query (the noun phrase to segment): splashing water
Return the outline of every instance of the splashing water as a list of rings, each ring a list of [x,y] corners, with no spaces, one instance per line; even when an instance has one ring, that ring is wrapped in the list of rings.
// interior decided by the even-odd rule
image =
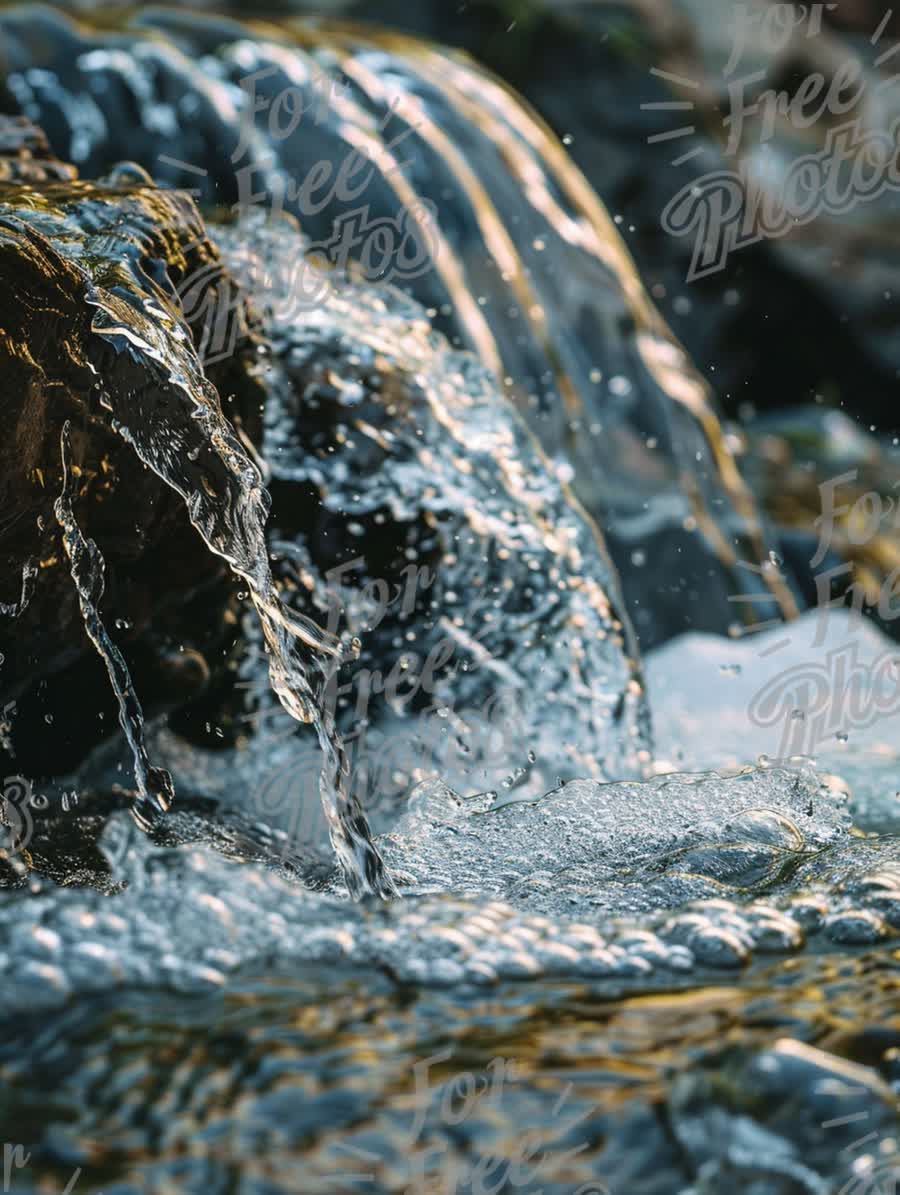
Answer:
[[[357,614],[366,667],[348,678],[342,713],[350,729],[364,719],[384,724],[385,749],[406,725],[427,736],[426,708],[446,740],[449,721],[458,750],[436,751],[414,778],[437,775],[486,788],[515,788],[517,796],[540,795],[564,776],[639,777],[649,763],[650,727],[638,658],[614,572],[594,528],[489,375],[470,354],[455,351],[431,327],[420,305],[390,287],[348,283],[310,265],[322,300],[301,319],[290,318],[292,275],[306,245],[290,221],[267,223],[257,219],[212,229],[226,261],[265,313],[264,324],[273,352],[265,453],[278,495],[310,492],[317,499],[301,505],[318,516],[286,527],[276,508],[275,548],[293,560],[299,551],[313,596],[327,594],[330,554],[323,550],[323,533],[360,546],[355,568],[337,569],[345,579],[340,598],[350,610],[361,596],[354,574],[373,577],[362,593],[392,581],[402,593],[410,569],[428,569],[428,582],[394,618],[383,608]],[[405,544],[397,571],[377,563],[365,545],[378,538]],[[400,692],[390,677],[410,677]],[[492,759],[489,738],[503,739]]]

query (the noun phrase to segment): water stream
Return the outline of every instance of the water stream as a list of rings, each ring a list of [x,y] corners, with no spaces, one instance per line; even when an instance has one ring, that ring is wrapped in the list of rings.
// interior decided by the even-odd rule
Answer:
[[[799,613],[798,585],[779,559],[705,386],[649,301],[612,221],[542,121],[480,67],[424,43],[346,25],[240,22],[154,8],[78,25],[41,6],[1,9],[2,106],[30,117],[81,176],[28,161],[28,178],[0,182],[0,248],[41,264],[47,289],[22,298],[59,327],[65,368],[43,344],[38,385],[71,398],[49,432],[62,482],[40,476],[57,523],[22,564],[22,600],[2,607],[12,627],[61,575],[88,638],[34,683],[38,702],[80,654],[99,654],[126,741],[105,725],[71,768],[6,778],[32,794],[25,847],[0,854],[0,1080],[4,1138],[30,1149],[9,1190],[75,1189],[118,1195],[145,1190],[469,1192],[487,1189],[587,1195],[819,1195],[882,1190],[898,1158],[896,978],[900,901],[894,691],[872,698],[864,678],[895,652],[883,630],[840,611]],[[208,641],[161,606],[168,639],[126,623],[127,573],[141,573],[159,521],[213,569],[176,598],[228,632]],[[199,644],[212,682],[189,701],[142,701],[147,657],[193,659]],[[129,466],[136,480],[126,548],[103,520],[107,494]],[[30,706],[20,685],[0,742],[11,774]],[[846,657],[843,688],[821,682]],[[48,758],[59,726],[39,722]],[[172,585],[186,575],[173,548]]]

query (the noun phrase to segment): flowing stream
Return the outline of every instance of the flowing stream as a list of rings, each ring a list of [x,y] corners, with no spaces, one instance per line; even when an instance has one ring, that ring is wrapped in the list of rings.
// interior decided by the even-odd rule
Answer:
[[[23,566],[23,600],[2,609],[14,621],[57,568],[70,573],[83,626],[113,688],[125,741],[107,735],[71,770],[34,781],[26,850],[4,852],[0,964],[5,1000],[0,1058],[5,1139],[31,1149],[9,1190],[63,1189],[77,1169],[77,1190],[403,1191],[491,1189],[586,1195],[877,1192],[897,1168],[897,935],[900,931],[896,715],[889,700],[869,718],[862,676],[894,653],[883,631],[840,611],[799,613],[798,587],[780,563],[705,386],[649,301],[614,225],[553,134],[492,76],[456,55],[395,35],[339,26],[202,19],[158,8],[79,25],[41,6],[0,9],[3,105],[32,119],[80,175],[0,184],[0,243],[51,263],[83,318],[88,414],[55,430],[63,481],[52,506],[64,553]],[[236,587],[214,690],[191,708],[146,717],[110,553],[95,528],[99,482],[84,444],[110,432],[196,532],[194,550],[223,561]],[[825,701],[821,679],[845,651],[853,654],[846,687]],[[130,530],[146,543],[158,511],[134,507]],[[19,712],[12,708],[1,746],[14,750]]]

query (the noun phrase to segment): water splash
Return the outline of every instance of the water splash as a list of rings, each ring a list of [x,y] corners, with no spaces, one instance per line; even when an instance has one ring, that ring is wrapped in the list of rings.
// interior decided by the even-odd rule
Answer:
[[[452,349],[415,301],[389,286],[357,283],[307,264],[310,278],[318,276],[320,301],[299,318],[292,316],[292,282],[308,244],[290,219],[269,222],[255,218],[210,228],[225,260],[262,312],[272,352],[265,450],[277,497],[272,544],[295,576],[296,601],[326,616],[337,595],[363,645],[360,665],[337,692],[336,712],[353,731],[368,719],[368,744],[382,728],[386,754],[412,725],[431,751],[401,788],[432,774],[466,787],[516,789],[516,795],[539,796],[563,777],[640,778],[649,762],[651,734],[638,654],[615,573],[592,524],[488,371],[469,353]],[[343,545],[352,545],[355,560],[345,564]],[[372,600],[381,588],[391,603]],[[426,582],[409,586],[411,572]]]
[[[22,567],[22,581],[21,594],[19,600],[13,603],[6,603],[0,602],[0,614],[13,619],[22,614],[29,604],[33,592],[38,571],[34,560],[28,560]]]

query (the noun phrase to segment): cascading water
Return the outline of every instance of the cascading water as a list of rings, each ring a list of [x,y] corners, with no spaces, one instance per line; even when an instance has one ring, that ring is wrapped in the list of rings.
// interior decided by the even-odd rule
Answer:
[[[507,1189],[568,1195],[846,1192],[889,1175],[897,1144],[894,946],[900,918],[892,723],[880,721],[847,744],[843,709],[815,710],[791,677],[818,678],[847,639],[869,664],[890,651],[880,631],[839,620],[819,643],[817,613],[782,624],[797,609],[704,387],[653,308],[606,212],[541,121],[477,65],[413,40],[351,28],[204,20],[160,9],[91,29],[33,7],[0,11],[1,105],[32,118],[86,182],[27,130],[20,158],[0,171],[0,350],[33,427],[10,421],[27,501],[0,523],[9,575],[0,627],[5,782],[0,969],[6,999],[0,1060],[7,1137],[32,1147],[18,1185],[129,1192],[154,1188],[394,1191]],[[102,712],[82,721],[66,695],[94,666],[112,683],[129,758]],[[770,617],[776,628],[759,637],[696,635],[639,653],[687,626],[718,630]],[[90,734],[56,771],[34,762],[87,725]],[[139,835],[122,806],[134,773]]]
[[[388,897],[394,890],[371,839],[363,812],[347,790],[347,766],[330,715],[322,708],[314,678],[316,671],[326,674],[320,661],[336,651],[313,621],[285,613],[272,580],[263,530],[269,504],[256,467],[222,416],[216,397],[195,360],[176,349],[189,344],[185,330],[172,323],[151,299],[144,303],[146,316],[92,289],[86,301],[98,310],[91,329],[115,345],[118,351],[134,351],[156,377],[155,398],[170,388],[189,405],[191,421],[183,428],[160,419],[159,405],[151,417],[130,405],[127,414],[107,395],[104,401],[111,413],[115,429],[133,447],[143,461],[184,499],[191,522],[211,550],[225,559],[233,571],[248,583],[265,639],[272,687],[285,710],[297,721],[314,725],[324,756],[320,790],[334,845],[352,895],[375,893]],[[153,320],[163,315],[162,328]]]
[[[342,285],[310,264],[308,271],[320,284],[322,300],[299,319],[291,318],[291,282],[306,245],[288,220],[269,225],[257,220],[213,230],[227,264],[259,306],[273,351],[272,392],[265,449],[276,495],[309,486],[311,514],[291,524],[276,511],[275,536],[283,554],[289,542],[304,549],[303,568],[313,595],[328,595],[331,554],[323,548],[323,527],[343,543],[359,544],[356,567],[333,570],[346,579],[341,600],[353,608],[352,576],[388,577],[409,599],[398,620],[377,609],[378,625],[369,630],[364,609],[357,614],[366,668],[348,673],[336,711],[348,723],[392,717],[398,728],[415,719],[421,727],[430,704],[433,726],[455,719],[456,762],[468,755],[469,784],[500,788],[514,772],[516,793],[538,795],[563,776],[640,776],[649,763],[649,725],[637,656],[615,578],[596,531],[481,366],[431,330],[425,311],[396,291],[365,285]],[[368,530],[389,542],[404,541],[403,568],[392,574],[365,553]],[[504,738],[505,750],[489,762],[484,738],[491,729]],[[427,570],[418,594],[401,584],[410,567]],[[447,779],[455,754],[444,750],[435,771]]]
[[[780,571],[769,562],[766,533],[708,398],[708,391],[652,306],[611,220],[553,135],[487,72],[412,40],[361,29],[237,23],[151,7],[135,21],[130,44],[66,24],[48,10],[10,13],[2,18],[8,87],[23,111],[52,134],[55,150],[93,176],[120,159],[136,160],[160,182],[189,190],[211,208],[293,213],[320,257],[342,265],[375,247],[366,270],[377,279],[384,254],[378,237],[393,238],[393,273],[428,310],[452,344],[470,348],[499,379],[555,462],[568,472],[585,507],[600,521],[623,580],[627,609],[645,648],[684,628],[717,630],[796,613],[796,601]],[[116,116],[124,106],[134,116],[126,134]],[[657,595],[651,612],[643,598],[650,589]]]

